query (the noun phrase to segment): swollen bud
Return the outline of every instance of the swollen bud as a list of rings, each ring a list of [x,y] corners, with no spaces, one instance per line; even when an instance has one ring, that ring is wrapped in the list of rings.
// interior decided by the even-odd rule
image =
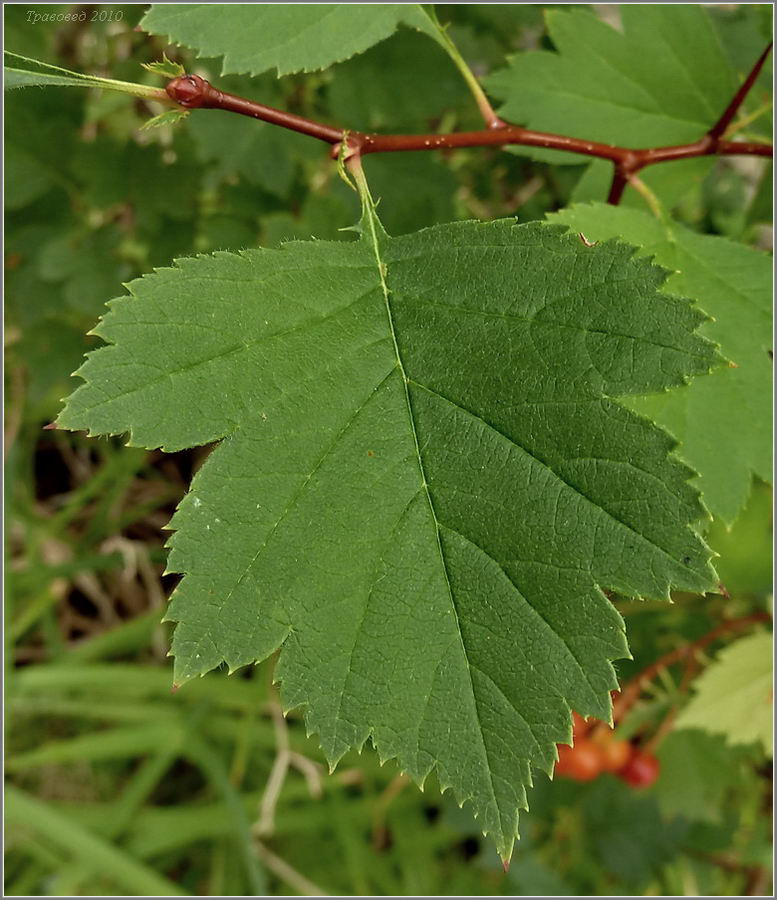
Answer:
[[[186,108],[192,109],[201,107],[206,99],[209,83],[197,75],[188,74],[174,79],[167,84],[165,91],[170,98]]]

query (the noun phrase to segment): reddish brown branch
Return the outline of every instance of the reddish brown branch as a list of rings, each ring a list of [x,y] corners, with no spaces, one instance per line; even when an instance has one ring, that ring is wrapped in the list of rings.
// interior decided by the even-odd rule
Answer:
[[[771,41],[755,64],[747,77],[740,87],[736,94],[719,119],[708,133],[710,137],[717,138],[723,135],[735,116],[758,77],[765,62],[772,48]]]
[[[607,204],[618,205],[628,183],[628,177],[616,166],[607,200]]]
[[[772,149],[770,145],[751,143],[740,143],[720,140],[738,111],[756,80],[772,48],[771,42],[761,55],[719,119],[699,141],[690,144],[635,151],[636,159],[615,160],[613,178],[607,203],[617,205],[629,180],[641,169],[650,164],[707,155],[731,155],[742,154],[772,156]]]
[[[188,109],[202,108],[219,109],[251,117],[313,137],[331,144],[338,144],[343,140],[344,134],[342,130],[334,128],[216,89],[210,83],[196,75],[185,75],[170,81],[166,87],[167,95],[182,106]]]
[[[295,115],[216,89],[208,82],[196,75],[185,75],[170,81],[165,89],[169,97],[186,108],[220,109],[254,118],[302,133],[332,145],[334,155],[338,154],[344,141],[347,145],[348,155],[362,155],[370,153],[451,149],[469,147],[516,145],[548,148],[609,160],[614,164],[614,176],[608,199],[608,203],[618,203],[629,180],[644,167],[662,162],[711,155],[747,155],[772,156],[772,146],[754,142],[723,141],[721,137],[757,77],[770,50],[771,44],[758,61],[719,120],[708,133],[695,142],[683,145],[637,149],[617,146],[561,135],[536,131],[500,122],[497,126],[478,131],[413,135],[401,134],[385,135],[346,131]]]
[[[742,628],[752,624],[771,622],[770,613],[761,612],[723,622],[695,641],[684,644],[662,656],[631,679],[625,686],[613,704],[613,720],[620,720],[638,698],[644,686],[653,679],[663,670],[704,648],[728,632]]]

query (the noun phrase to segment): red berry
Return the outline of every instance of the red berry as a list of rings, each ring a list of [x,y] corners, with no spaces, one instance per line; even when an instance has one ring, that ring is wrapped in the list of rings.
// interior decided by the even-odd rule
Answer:
[[[631,758],[633,750],[632,746],[628,741],[622,740],[609,740],[603,747],[603,751],[605,759],[604,766],[605,770],[613,773],[618,772],[627,766]]]
[[[630,760],[633,748],[629,741],[613,739],[614,732],[608,728],[604,729],[598,728],[591,734],[591,740],[600,748],[602,756],[602,764],[604,771],[615,773],[622,769]]]
[[[558,748],[559,760],[555,768],[555,773],[575,780],[585,782],[590,781],[597,777],[603,770],[603,759],[600,749],[589,741],[580,740],[572,747],[562,745]]]
[[[658,760],[653,754],[638,750],[634,750],[632,756],[616,775],[632,787],[639,788],[646,787],[654,783],[658,777],[660,770],[660,764]]]

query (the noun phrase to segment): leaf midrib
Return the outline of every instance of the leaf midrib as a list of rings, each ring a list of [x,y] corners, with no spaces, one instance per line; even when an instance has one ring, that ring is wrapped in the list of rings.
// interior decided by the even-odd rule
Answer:
[[[434,525],[436,544],[440,561],[440,565],[448,592],[450,606],[453,613],[460,646],[467,673],[475,716],[491,789],[491,796],[497,817],[501,821],[502,817],[490,758],[479,713],[477,694],[472,674],[472,669],[465,646],[459,613],[449,576],[442,544],[440,526],[429,489],[419,443],[408,385],[410,380],[407,376],[397,340],[389,289],[385,277],[387,266],[381,256],[376,224],[376,217],[371,198],[367,197],[364,203],[364,214],[369,226],[369,237],[374,254],[387,314],[388,323],[399,370],[402,378],[402,384],[415,452],[423,489]]]

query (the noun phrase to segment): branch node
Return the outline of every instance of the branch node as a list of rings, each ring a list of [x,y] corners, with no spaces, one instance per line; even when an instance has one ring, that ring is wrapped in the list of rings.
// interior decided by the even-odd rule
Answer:
[[[180,105],[188,109],[200,108],[205,105],[210,85],[207,81],[196,75],[186,74],[170,81],[165,87],[165,91],[170,98]]]
[[[507,123],[497,115],[493,113],[493,117],[488,121],[487,126],[490,129],[495,130],[509,127]]]

